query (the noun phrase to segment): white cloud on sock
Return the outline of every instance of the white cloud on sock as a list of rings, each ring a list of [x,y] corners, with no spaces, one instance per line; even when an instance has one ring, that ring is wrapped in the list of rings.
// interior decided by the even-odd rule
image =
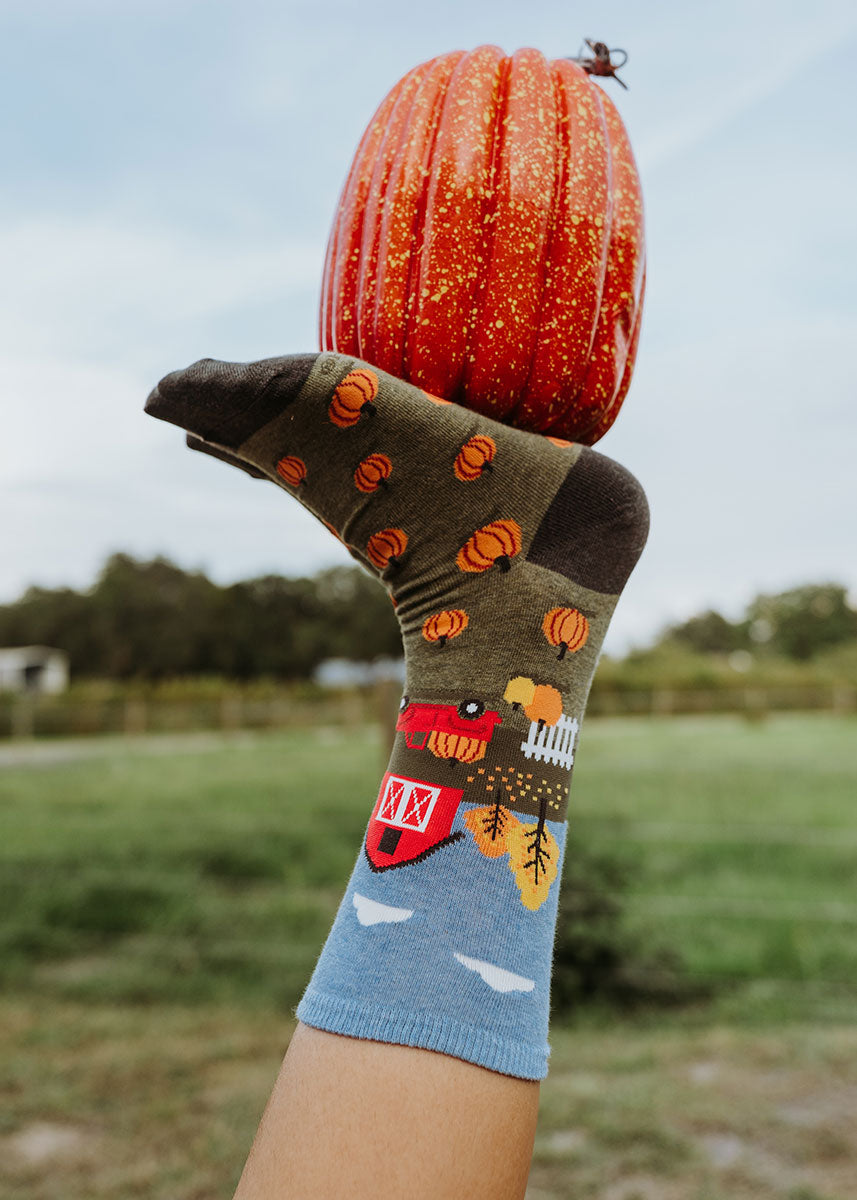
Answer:
[[[410,919],[415,911],[383,904],[355,892],[353,896],[353,901],[358,920],[362,925],[367,926],[383,923],[397,923]]]
[[[493,990],[503,993],[514,991],[527,992],[533,991],[535,986],[534,981],[482,960],[467,957],[456,952],[453,956],[469,970],[477,972],[481,977]]]

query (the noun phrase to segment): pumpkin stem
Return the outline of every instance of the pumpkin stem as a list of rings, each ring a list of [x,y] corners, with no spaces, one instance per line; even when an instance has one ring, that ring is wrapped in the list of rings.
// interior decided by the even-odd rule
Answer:
[[[592,53],[592,57],[585,56],[582,51],[575,57],[571,57],[571,61],[577,63],[587,74],[602,77],[612,77],[627,91],[627,84],[616,74],[617,70],[625,66],[628,60],[628,52],[620,48],[609,48],[605,43],[586,38],[585,43]],[[620,61],[613,61],[613,55],[623,55]]]
[[[489,461],[485,461],[482,465],[481,470],[482,472],[487,471],[493,471],[493,464]]]
[[[363,415],[374,416],[376,412],[376,407],[372,401],[366,401],[361,408],[360,413]]]
[[[568,648],[566,643],[562,643],[560,647],[558,656],[558,660],[562,660],[564,657]]]
[[[447,641],[448,635],[441,635],[438,640],[441,647],[445,645]]]
[[[504,573],[510,571],[511,563],[508,555],[500,555],[495,559],[495,563],[500,569]]]

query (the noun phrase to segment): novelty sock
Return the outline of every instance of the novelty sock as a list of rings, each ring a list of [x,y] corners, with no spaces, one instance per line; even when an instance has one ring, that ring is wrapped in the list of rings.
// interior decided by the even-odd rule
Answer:
[[[388,587],[400,623],[406,658],[406,683],[392,756],[379,788],[361,851],[336,919],[296,1015],[305,1023],[330,1032],[438,1050],[512,1076],[538,1080],[547,1073],[550,970],[570,780],[589,686],[612,610],[645,542],[649,516],[642,489],[623,468],[593,450],[503,426],[339,354],[277,358],[247,365],[204,360],[163,380],[148,399],[146,411],[186,428],[219,455],[270,477],[319,517]]]
[[[261,480],[269,479],[265,473],[244,461],[224,448],[217,446],[191,434],[187,434],[186,443],[189,449],[199,451],[236,467],[253,478]]]

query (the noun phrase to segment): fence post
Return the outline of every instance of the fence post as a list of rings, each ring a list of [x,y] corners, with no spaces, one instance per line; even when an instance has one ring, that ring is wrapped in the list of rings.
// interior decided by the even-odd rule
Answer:
[[[35,731],[35,696],[28,692],[21,692],[15,699],[12,706],[11,733],[13,738],[26,739],[33,738]]]
[[[768,715],[768,696],[766,691],[761,688],[747,687],[744,692],[744,714],[747,721],[752,723],[764,721]]]
[[[148,717],[146,701],[141,698],[128,697],[124,706],[123,725],[125,734],[130,735],[145,733],[148,722]]]
[[[241,698],[239,694],[224,692],[220,702],[220,725],[223,730],[234,730],[240,728],[242,720],[242,709]]]

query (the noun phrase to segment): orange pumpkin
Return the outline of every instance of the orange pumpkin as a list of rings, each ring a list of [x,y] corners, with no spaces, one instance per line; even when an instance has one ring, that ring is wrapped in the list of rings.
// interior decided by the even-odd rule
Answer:
[[[497,565],[503,573],[509,571],[511,564],[510,560],[520,552],[522,544],[522,535],[520,527],[515,520],[498,520],[489,523],[478,530],[472,535],[458,553],[456,561],[460,571],[478,573]]]
[[[643,299],[645,253],[641,186],[627,132],[608,93],[578,64],[565,58],[550,62],[532,48],[506,56],[500,48],[488,45],[438,56],[408,72],[393,88],[369,123],[356,154],[333,224],[324,271],[320,320],[321,348],[358,356],[397,377],[520,428],[553,433],[591,444],[614,420],[630,383]]]
[[[376,568],[380,571],[397,566],[408,545],[408,535],[400,528],[388,528],[377,532],[371,536],[367,544],[367,556]]]
[[[392,461],[386,456],[379,453],[370,455],[359,464],[354,475],[354,481],[357,488],[364,493],[374,493],[379,487],[386,487],[386,482],[392,472]]]
[[[574,443],[568,440],[550,435],[546,435],[548,441],[561,448],[566,448],[572,446]]]
[[[532,698],[528,704],[524,706],[524,712],[531,721],[536,721],[540,731],[545,725],[550,726],[556,725],[562,715],[562,697],[560,692],[550,685],[536,685]]]
[[[496,444],[492,438],[486,435],[475,435],[464,444],[456,457],[454,465],[454,472],[457,478],[463,481],[472,481],[480,477],[484,470],[492,470],[492,461],[496,454]]]
[[[331,421],[340,428],[347,428],[356,424],[364,414],[372,414],[375,410],[374,401],[378,391],[378,379],[376,373],[366,368],[361,368],[349,372],[338,385],[334,392],[327,412]]]
[[[424,623],[422,629],[423,638],[430,642],[436,642],[443,647],[449,639],[459,636],[467,626],[469,622],[468,614],[463,610],[458,609],[454,610],[444,610],[429,617]]]
[[[433,731],[428,740],[428,747],[436,757],[456,760],[463,763],[471,763],[479,760],[484,757],[488,743],[482,739],[457,734],[438,731]]]
[[[294,456],[285,456],[278,461],[276,465],[277,474],[292,488],[297,488],[305,483],[307,472],[306,464],[301,458]]]
[[[434,404],[440,406],[450,405],[452,401],[435,395],[422,389],[421,388],[425,397]]]
[[[566,653],[579,651],[587,641],[589,634],[589,623],[585,615],[575,608],[558,607],[549,611],[543,619],[542,628],[545,636],[549,643],[560,648],[558,658],[563,659]]]

